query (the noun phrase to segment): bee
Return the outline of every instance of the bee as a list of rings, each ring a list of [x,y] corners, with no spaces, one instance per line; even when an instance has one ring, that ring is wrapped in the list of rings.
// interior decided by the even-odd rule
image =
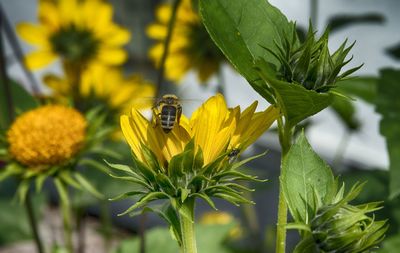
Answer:
[[[182,111],[182,107],[179,100],[177,96],[172,94],[167,94],[162,96],[162,98],[158,100],[152,109],[153,113],[153,122],[154,126],[160,125],[165,133],[169,133],[173,128],[175,124],[179,124]]]
[[[228,159],[229,163],[233,163],[237,158],[240,152],[240,149],[238,148],[233,148],[228,155]]]

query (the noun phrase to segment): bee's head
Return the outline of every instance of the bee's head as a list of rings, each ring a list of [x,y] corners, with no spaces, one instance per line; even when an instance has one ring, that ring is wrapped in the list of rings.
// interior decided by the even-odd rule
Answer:
[[[169,104],[175,104],[177,102],[178,98],[176,95],[171,94],[167,94],[163,96],[162,99],[164,103]]]

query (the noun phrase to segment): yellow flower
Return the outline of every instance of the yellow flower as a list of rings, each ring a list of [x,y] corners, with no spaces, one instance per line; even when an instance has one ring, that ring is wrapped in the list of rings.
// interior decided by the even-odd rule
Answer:
[[[79,151],[83,144],[85,137],[87,123],[84,117],[77,111],[71,108],[57,105],[48,105],[27,112],[18,117],[7,132],[7,138],[9,145],[9,152],[18,162],[31,168],[49,165],[57,165],[61,164],[69,159]]]
[[[117,65],[122,63],[127,59],[127,54],[121,47],[130,40],[130,33],[126,30],[115,24],[112,19],[113,10],[111,5],[100,1],[85,0],[81,1],[77,0],[61,0],[57,1],[40,1],[38,13],[39,24],[34,24],[25,22],[18,24],[17,29],[19,35],[28,43],[38,48],[26,56],[25,60],[27,66],[31,69],[36,69],[41,68],[49,64],[59,57],[66,62],[85,64],[92,63],[110,65]]]
[[[225,212],[221,212],[211,211],[212,212],[208,212],[202,215],[199,222],[204,225],[225,225],[230,223],[234,221],[234,217],[229,213]]]
[[[264,111],[255,113],[256,101],[241,114],[239,106],[233,109],[228,108],[222,95],[219,94],[209,99],[193,113],[192,117],[189,119],[182,115],[179,125],[175,125],[171,132],[165,134],[160,126],[153,126],[136,108],[132,108],[130,115],[121,115],[121,125],[122,131],[135,156],[142,162],[146,162],[142,147],[144,145],[154,152],[159,161],[163,164],[168,164],[172,157],[183,152],[186,145],[193,139],[196,148],[201,149],[203,154],[204,164],[206,165],[212,162],[223,153],[233,149],[240,149],[241,152],[249,145],[255,141],[259,136],[269,128],[279,115],[279,111],[275,107],[271,106]]]
[[[175,24],[171,38],[169,53],[165,65],[167,78],[173,81],[179,81],[188,71],[193,70],[197,71],[199,80],[203,82],[207,81],[211,76],[219,70],[219,65],[224,58],[221,52],[215,45],[209,36],[197,13],[192,6],[191,0],[183,0],[180,5],[177,11]],[[147,31],[148,36],[158,42],[149,50],[149,55],[158,67],[164,50],[164,42],[167,34],[168,26],[171,17],[172,7],[170,4],[163,4],[157,9],[156,14],[157,22],[148,26]]]
[[[130,108],[134,106],[139,110],[151,108],[152,104],[152,100],[147,98],[153,97],[155,93],[155,88],[151,83],[145,80],[139,75],[132,75],[125,77],[119,68],[110,68],[98,66],[92,66],[83,72],[82,77],[81,84],[79,88],[79,94],[82,99],[87,99],[94,98],[95,100],[104,102],[108,105],[110,109],[125,113],[129,112]],[[63,79],[53,75],[49,75],[44,78],[46,85],[52,89],[56,98],[64,99],[72,95],[73,89],[66,78]]]

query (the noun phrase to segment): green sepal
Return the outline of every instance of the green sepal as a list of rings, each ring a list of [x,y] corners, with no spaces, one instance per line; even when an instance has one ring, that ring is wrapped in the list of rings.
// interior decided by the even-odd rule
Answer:
[[[73,175],[75,178],[79,183],[82,187],[84,189],[91,194],[99,199],[104,199],[103,193],[102,195],[86,178],[79,173],[73,173]]]
[[[162,172],[163,171],[161,166],[156,156],[145,144],[141,143],[142,154],[143,154],[147,163],[151,169],[158,172]],[[136,163],[138,163],[140,162],[136,159],[134,159]],[[149,175],[150,177],[150,174],[154,174],[152,173],[147,174]],[[147,173],[147,171],[145,172]]]
[[[168,199],[169,197],[166,193],[160,192],[150,192],[145,195],[137,202],[122,213],[118,214],[118,216],[122,216],[134,211],[134,210],[142,207],[146,205],[151,201],[158,199]]]
[[[81,184],[74,178],[72,177],[70,172],[68,171],[60,171],[62,172],[58,173],[58,177],[65,183],[74,188],[80,190],[82,190]]]
[[[17,190],[16,189],[16,194],[15,196],[20,204],[22,204],[25,202],[26,198],[27,195],[29,190],[31,181],[28,179],[23,179],[19,184]]]
[[[276,74],[271,68],[270,64],[263,59],[259,58],[255,63],[256,68],[263,79],[274,91],[274,96],[287,121],[288,127],[293,127],[301,121],[319,112],[329,106],[333,100],[333,95],[329,93],[318,93],[312,90],[308,90],[300,85],[292,84],[276,79]]]
[[[159,173],[156,177],[157,185],[166,193],[171,196],[176,196],[177,192],[177,190],[175,186],[173,184],[169,177],[164,174]]]
[[[107,199],[110,201],[113,201],[122,200],[133,196],[146,194],[148,192],[144,191],[132,191],[124,193],[123,193],[115,197]]]
[[[109,176],[110,176],[116,179],[127,181],[140,185],[150,190],[154,189],[153,188],[152,186],[148,184],[145,180],[132,177],[133,176],[118,176],[110,173]]]
[[[7,164],[0,172],[0,182],[12,176],[20,174],[24,172],[24,170],[21,166],[16,163],[9,163],[11,164]]]
[[[218,210],[215,205],[215,204],[212,200],[207,194],[203,193],[194,193],[190,195],[193,197],[198,197],[202,199],[207,202],[209,206],[213,208],[213,209],[217,211]]]

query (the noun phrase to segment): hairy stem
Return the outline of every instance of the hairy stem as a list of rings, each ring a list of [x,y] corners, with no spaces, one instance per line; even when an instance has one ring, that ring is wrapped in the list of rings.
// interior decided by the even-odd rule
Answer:
[[[182,241],[181,252],[184,253],[197,253],[197,251],[195,233],[194,224],[195,226],[194,219],[194,199],[187,199],[184,204],[182,208],[184,208],[190,212],[190,217],[180,214],[180,219],[182,235]]]
[[[288,209],[287,204],[280,184],[279,194],[278,215],[277,227],[276,248],[276,253],[285,253],[286,245],[286,230],[285,226],[287,223],[287,215]],[[287,125],[283,123],[283,118],[278,118],[278,122],[279,138],[282,153],[281,160],[281,176],[284,169],[282,166],[282,162],[284,158],[290,149],[292,136],[292,131]]]
[[[167,34],[166,38],[164,42],[164,49],[160,63],[158,72],[157,81],[156,97],[158,97],[162,94],[160,94],[164,77],[165,68],[165,64],[168,56],[169,51],[169,47],[171,40],[172,35],[175,24],[176,18],[176,14],[179,6],[181,2],[181,0],[175,0],[173,4],[172,10],[171,17],[169,21]]]

